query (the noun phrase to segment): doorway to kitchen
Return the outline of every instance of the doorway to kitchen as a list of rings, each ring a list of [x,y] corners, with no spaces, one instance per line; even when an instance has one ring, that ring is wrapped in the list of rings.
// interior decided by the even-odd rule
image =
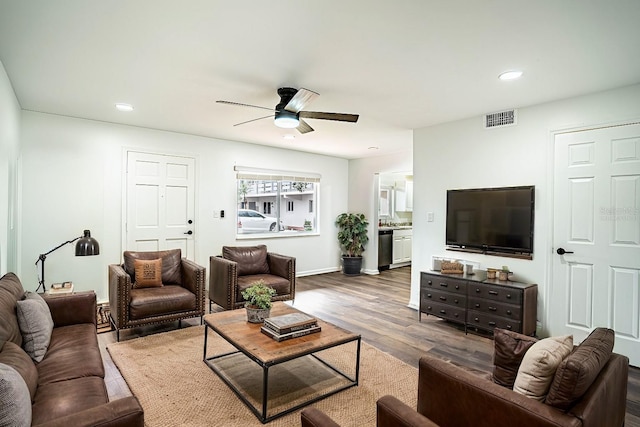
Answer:
[[[399,172],[395,173],[379,173],[378,178],[377,217],[373,223],[377,223],[378,239],[378,272],[391,268],[406,266],[411,264],[412,244],[413,184],[413,177],[412,172]]]

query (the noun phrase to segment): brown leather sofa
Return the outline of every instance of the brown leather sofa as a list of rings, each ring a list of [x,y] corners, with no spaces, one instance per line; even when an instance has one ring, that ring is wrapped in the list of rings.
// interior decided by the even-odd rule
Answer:
[[[210,256],[209,296],[209,310],[211,311],[213,302],[226,310],[244,307],[245,302],[240,292],[256,281],[262,280],[269,286],[276,290],[276,294],[271,300],[276,301],[293,300],[295,296],[295,280],[296,258],[269,252],[265,245],[239,247],[223,246],[222,256]]]
[[[376,401],[376,427],[409,427],[413,426],[428,427],[438,427],[437,425],[396,398],[387,394]],[[311,407],[304,409],[301,413],[301,427],[341,427],[324,413],[316,408]]]
[[[514,380],[520,363],[528,348],[536,342],[535,338],[508,331],[495,330],[496,351],[494,355],[494,374],[489,378],[483,377],[435,357],[423,356],[419,361],[417,411],[398,400],[385,396],[378,401],[378,426],[452,427],[465,426],[507,427],[516,426],[545,426],[620,427],[625,423],[629,358],[612,352],[614,332],[609,329],[597,328],[565,358],[557,369],[546,398],[540,401],[516,392],[503,384]],[[302,426],[333,427],[337,425],[327,417],[313,410],[302,415]]]
[[[125,251],[123,255],[124,261],[123,265],[115,264],[109,266],[109,295],[111,324],[116,330],[117,340],[119,341],[121,329],[133,328],[145,325],[158,324],[200,316],[201,322],[205,311],[205,268],[181,256],[180,248],[175,250],[140,252]],[[156,262],[161,259],[161,271],[155,284],[142,286],[142,280],[136,280],[136,266],[142,261]]]
[[[17,301],[22,299],[25,292],[16,274],[8,273],[0,279],[0,363],[12,367],[21,375],[27,385],[31,399],[27,404],[31,404],[32,425],[45,426],[144,426],[143,410],[134,396],[109,401],[104,381],[105,372],[96,335],[96,295],[92,292],[84,292],[67,295],[45,296],[54,324],[48,348],[42,360],[36,364],[22,348],[23,340],[19,326],[16,309]],[[8,403],[2,401],[2,407]]]

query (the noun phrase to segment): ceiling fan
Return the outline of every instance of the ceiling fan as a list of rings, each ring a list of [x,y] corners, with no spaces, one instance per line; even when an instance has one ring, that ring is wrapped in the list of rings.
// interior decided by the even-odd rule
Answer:
[[[298,89],[286,87],[278,88],[277,92],[281,99],[274,109],[270,108],[222,100],[215,101],[218,103],[230,105],[249,107],[273,111],[275,113],[262,117],[235,124],[237,126],[263,119],[273,117],[275,125],[282,128],[295,128],[302,134],[315,131],[303,118],[310,119],[317,119],[350,122],[355,123],[360,116],[355,114],[303,111],[303,108],[312,102],[319,94],[313,91],[303,88]]]

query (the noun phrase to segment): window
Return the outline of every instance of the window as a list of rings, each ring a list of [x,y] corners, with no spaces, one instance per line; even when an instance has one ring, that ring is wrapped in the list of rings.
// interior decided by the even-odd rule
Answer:
[[[314,207],[317,200],[320,181],[320,176],[315,174],[273,171],[252,168],[236,167],[237,177],[237,236],[260,235],[284,236],[306,234],[317,232],[318,219]],[[305,208],[296,211],[295,207],[300,203],[309,206],[309,211],[305,212]],[[262,208],[262,212],[256,210],[258,206]]]

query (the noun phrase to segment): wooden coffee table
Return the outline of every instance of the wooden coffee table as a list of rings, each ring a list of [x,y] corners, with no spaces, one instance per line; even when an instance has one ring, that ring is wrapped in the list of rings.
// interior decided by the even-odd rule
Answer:
[[[348,388],[358,385],[361,336],[350,332],[324,321],[318,319],[318,324],[321,328],[321,332],[278,342],[259,331],[262,324],[247,323],[245,309],[239,309],[205,315],[204,320],[205,327],[203,361],[224,381],[261,421],[265,423]],[[334,388],[280,411],[268,414],[270,368],[304,357],[311,357],[310,361],[324,365],[333,376],[340,377],[340,383]],[[256,363],[262,370],[262,391],[259,405],[252,403],[250,398],[235,384],[228,369],[225,371],[223,360],[232,357],[241,357],[240,354]],[[336,367],[319,353],[332,348],[355,342],[355,376],[347,375],[341,367]],[[233,351],[207,356],[207,341],[210,328],[235,348]],[[282,302],[275,302],[271,310],[271,317],[300,311],[293,308]],[[305,375],[303,369],[300,375]]]

